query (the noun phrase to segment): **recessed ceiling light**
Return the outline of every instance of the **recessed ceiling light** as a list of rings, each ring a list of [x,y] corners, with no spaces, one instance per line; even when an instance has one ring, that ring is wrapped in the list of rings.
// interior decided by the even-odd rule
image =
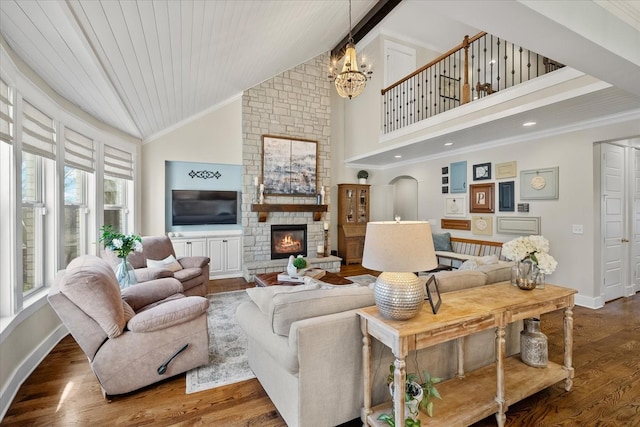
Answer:
[[[496,63],[496,60],[491,60],[490,63],[492,65]]]
[[[526,122],[521,126],[528,127],[536,125],[536,122],[535,121],[528,121],[530,122]]]
[[[444,143],[444,146],[451,146],[455,143],[451,142],[448,142]]]
[[[395,155],[394,158],[398,158],[396,159],[402,158],[402,155]]]

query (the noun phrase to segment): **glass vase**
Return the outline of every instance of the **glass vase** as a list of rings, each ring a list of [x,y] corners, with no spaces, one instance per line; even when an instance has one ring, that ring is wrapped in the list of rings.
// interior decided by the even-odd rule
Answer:
[[[524,290],[531,290],[537,288],[544,288],[545,275],[542,273],[537,264],[530,259],[525,259],[519,262],[516,262],[512,268],[511,283]]]
[[[127,257],[120,257],[121,262],[116,266],[115,273],[116,277],[121,289],[124,289],[137,283],[137,281],[134,270],[131,264],[128,262]]]

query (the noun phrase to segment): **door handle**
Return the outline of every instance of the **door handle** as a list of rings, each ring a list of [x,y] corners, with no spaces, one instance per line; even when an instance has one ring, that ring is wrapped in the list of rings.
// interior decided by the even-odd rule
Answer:
[[[621,241],[623,243],[628,243],[629,241],[628,239],[624,238],[622,238]]]

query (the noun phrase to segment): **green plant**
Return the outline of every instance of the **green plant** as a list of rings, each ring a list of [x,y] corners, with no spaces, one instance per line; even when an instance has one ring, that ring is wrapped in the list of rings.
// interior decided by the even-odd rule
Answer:
[[[365,170],[360,170],[357,174],[357,178],[362,179],[367,179],[369,175],[367,171]]]
[[[300,255],[294,260],[293,265],[298,269],[304,268],[308,265],[307,264],[306,260]]]
[[[390,415],[385,413],[382,413],[377,419],[385,422],[389,425],[393,427],[395,427],[395,422],[394,418]],[[421,421],[419,420],[414,420],[408,417],[405,420],[405,427],[421,427]]]
[[[131,251],[142,251],[141,237],[133,234],[129,235],[125,235],[115,231],[111,225],[110,225],[100,227],[102,234],[99,241],[104,243],[104,247],[109,249],[115,253],[120,258],[125,258]]]
[[[420,390],[417,390],[416,384],[421,388],[423,393],[422,398],[419,404],[419,408],[424,409],[431,418],[433,415],[433,403],[432,398],[443,399],[434,384],[440,383],[443,379],[436,377],[432,377],[427,370],[423,371],[424,381],[416,374],[410,373],[406,374],[405,387],[405,401],[410,400],[419,395]],[[396,427],[392,417],[388,414],[381,414],[378,419],[387,422],[390,426]],[[393,363],[389,367],[389,373],[387,377],[387,384],[392,384],[394,380],[394,375],[395,367]],[[405,427],[420,426],[420,421],[415,421],[409,418],[405,422]]]

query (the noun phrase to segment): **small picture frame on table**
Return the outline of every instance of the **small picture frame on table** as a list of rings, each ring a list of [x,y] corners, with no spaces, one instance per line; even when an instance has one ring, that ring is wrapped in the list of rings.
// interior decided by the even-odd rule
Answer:
[[[426,283],[426,294],[432,309],[433,314],[437,314],[441,304],[440,294],[435,276],[431,275],[428,279]]]

